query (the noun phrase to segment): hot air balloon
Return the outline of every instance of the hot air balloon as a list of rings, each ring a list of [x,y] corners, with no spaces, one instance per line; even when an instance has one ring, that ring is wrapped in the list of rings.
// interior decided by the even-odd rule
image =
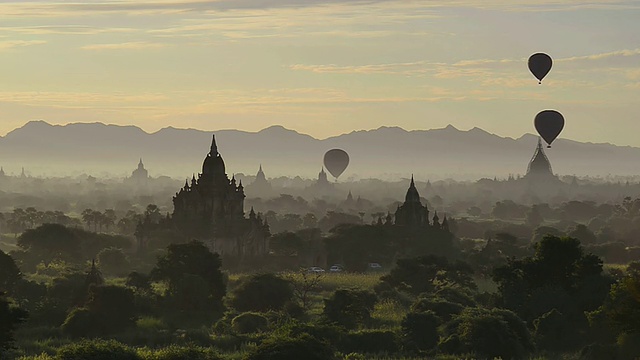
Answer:
[[[549,148],[551,147],[551,143],[554,141],[564,128],[565,121],[563,116],[558,112],[554,110],[544,110],[536,115],[534,122],[535,127],[540,136],[547,142]]]
[[[337,179],[344,171],[347,167],[349,163],[349,156],[344,150],[340,149],[331,149],[325,153],[324,158],[324,164],[328,171]]]
[[[552,60],[550,56],[546,54],[542,53],[537,53],[532,55],[531,55],[528,61],[528,66],[532,74],[539,80],[539,84],[541,84],[542,79],[548,74],[552,67]]]

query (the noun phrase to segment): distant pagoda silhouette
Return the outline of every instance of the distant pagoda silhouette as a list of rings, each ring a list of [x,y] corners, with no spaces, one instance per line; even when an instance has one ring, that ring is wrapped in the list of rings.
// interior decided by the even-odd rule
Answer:
[[[525,176],[526,179],[533,179],[537,180],[550,179],[558,179],[553,173],[550,161],[544,152],[542,143],[541,138],[538,138],[537,146],[527,168],[527,172]]]

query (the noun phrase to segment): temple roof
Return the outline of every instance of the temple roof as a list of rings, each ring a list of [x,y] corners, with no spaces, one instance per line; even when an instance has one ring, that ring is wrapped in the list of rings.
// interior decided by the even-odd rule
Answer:
[[[411,181],[411,182],[406,194],[405,198],[405,202],[415,202],[420,203],[420,198],[419,194],[415,185],[414,179],[412,174]]]
[[[225,165],[223,160],[221,156],[218,152],[217,146],[214,133],[212,138],[212,142],[211,146],[210,151],[207,155],[203,163],[202,174],[225,174]]]
[[[553,173],[550,162],[544,152],[541,140],[539,137],[537,146],[533,156],[529,163],[527,171],[527,175],[549,175],[553,176]]]

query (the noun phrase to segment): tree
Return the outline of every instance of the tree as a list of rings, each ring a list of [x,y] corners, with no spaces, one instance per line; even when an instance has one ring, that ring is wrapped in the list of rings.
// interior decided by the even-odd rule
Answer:
[[[371,314],[377,301],[376,295],[369,291],[354,289],[339,289],[334,292],[330,298],[324,300],[323,316],[330,322],[343,326],[350,329],[355,328],[368,322],[371,318]]]
[[[586,244],[593,244],[597,242],[596,235],[586,226],[582,224],[577,224],[568,234],[569,237],[578,239],[581,243]]]
[[[311,293],[320,289],[320,283],[324,275],[318,272],[310,273],[306,271],[306,269],[302,268],[297,272],[297,276],[289,275],[289,280],[293,287],[293,292],[294,296],[302,305],[303,309],[309,309],[310,301],[310,295]]]
[[[478,308],[468,308],[446,325],[444,330],[445,336],[439,347],[448,352],[456,354],[473,353],[480,357],[489,359],[500,358],[505,360],[525,358],[534,348],[530,334],[525,323],[510,311],[497,309],[489,310]]]
[[[475,289],[476,287],[473,277],[473,269],[466,263],[459,261],[451,263],[445,258],[432,255],[428,255],[414,258],[401,259],[397,261],[397,265],[388,274],[381,277],[381,281],[398,290],[407,292],[416,295],[423,293],[432,293],[440,287],[449,286],[456,284],[464,288]]]
[[[11,292],[17,282],[21,279],[22,275],[13,258],[1,250],[0,251],[0,291],[4,291]]]
[[[365,271],[368,262],[390,263],[396,253],[396,249],[394,246],[392,231],[387,227],[368,225],[343,224],[335,227],[331,231],[331,235],[325,242],[327,251],[332,258],[340,259],[347,269],[351,271]]]
[[[476,206],[471,206],[467,211],[467,212],[470,216],[477,217],[481,216],[482,214],[482,209]]]
[[[133,292],[129,289],[123,287],[110,285],[103,285],[99,286],[91,286],[89,290],[88,300],[83,308],[78,308],[71,312],[62,326],[63,331],[73,336],[103,336],[120,332],[135,325],[136,316]]]
[[[268,319],[264,316],[258,313],[250,312],[246,312],[237,316],[232,320],[231,325],[234,331],[238,333],[243,334],[261,332],[266,330],[268,326]]]
[[[96,340],[85,340],[78,342],[76,342],[60,347],[56,355],[56,360],[76,360],[80,359],[87,360],[104,360],[108,359],[129,360],[139,360],[141,359],[136,352],[136,350],[114,340],[108,340],[98,339]]]
[[[19,247],[34,256],[40,257],[45,263],[45,264],[55,259],[69,261],[73,261],[78,259],[80,255],[81,246],[81,241],[72,230],[58,224],[44,224],[34,229],[30,229],[24,232],[19,238],[17,243]]]
[[[107,233],[108,232],[111,226],[115,225],[115,221],[117,220],[117,216],[114,210],[112,209],[107,209],[107,211],[106,209],[102,215],[103,223],[103,224],[106,228]]]
[[[359,216],[343,213],[342,212],[328,211],[325,216],[318,221],[318,227],[327,232],[337,226],[343,224],[360,224],[361,220]]]
[[[91,228],[91,224],[95,223],[94,222],[94,218],[93,213],[95,212],[91,209],[87,208],[88,209],[83,210],[81,214],[82,219],[89,229]]]
[[[336,359],[334,352],[330,345],[306,334],[295,337],[272,337],[262,342],[257,348],[248,354],[246,360],[298,360],[302,359],[309,360],[332,360]]]
[[[159,223],[161,218],[162,218],[162,214],[161,214],[158,206],[154,204],[148,204],[145,210],[144,217],[149,219],[151,223],[155,224]]]
[[[98,253],[97,259],[100,266],[106,273],[116,275],[121,275],[126,274],[129,270],[130,264],[127,258],[122,249],[116,248],[105,248]]]
[[[570,323],[574,332],[585,332],[588,324],[584,313],[598,308],[606,296],[612,280],[603,274],[602,261],[594,255],[584,254],[579,240],[567,237],[563,238],[548,235],[535,245],[535,255],[518,260],[510,259],[506,265],[498,267],[494,270],[493,279],[498,285],[502,306],[515,312],[522,318],[531,323],[536,319],[556,308]]]
[[[637,261],[629,265],[626,276],[611,287],[611,289],[604,303],[599,309],[613,326],[617,331],[629,334],[636,333],[640,333],[640,273],[637,269],[640,265]]]
[[[233,289],[230,301],[231,306],[237,310],[243,312],[249,311],[264,312],[272,310],[281,310],[293,297],[293,288],[290,282],[274,274],[267,273],[263,274],[258,274],[247,277],[241,280],[239,284]]]
[[[437,344],[439,339],[438,328],[440,324],[440,320],[436,314],[430,311],[428,312],[410,312],[402,319],[401,326],[402,336],[405,343],[408,348],[420,351],[427,351],[433,349]]]
[[[559,237],[564,236],[564,233],[563,233],[559,230],[553,227],[547,226],[540,226],[534,230],[534,234],[532,240],[532,242],[538,242],[542,240],[545,236],[549,235]]]
[[[270,239],[269,242],[269,247],[276,255],[287,256],[291,256],[298,255],[304,247],[303,240],[299,236],[292,232],[284,232],[273,235]]]
[[[313,213],[307,213],[303,218],[303,227],[306,228],[315,228],[317,225],[317,221],[318,221],[316,217]]]
[[[27,317],[27,312],[19,308],[16,308],[12,306],[5,296],[5,293],[0,291],[0,355],[13,344],[14,341],[13,334],[19,324],[25,321]]]
[[[200,277],[203,284],[206,284],[205,290],[211,311],[220,310],[222,306],[222,299],[226,292],[226,288],[221,270],[221,260],[218,254],[213,253],[202,243],[197,241],[193,241],[185,244],[172,244],[167,247],[167,253],[159,258],[157,263],[151,273],[152,280],[166,281],[168,285],[167,293],[175,298],[183,298],[183,290],[193,288],[189,286],[199,281],[193,277]],[[183,283],[187,277],[191,281]],[[180,310],[190,310],[185,307]]]
[[[531,209],[527,212],[526,217],[526,221],[527,225],[528,225],[535,228],[540,226],[543,223],[544,219],[541,213],[540,214],[539,206],[537,205],[532,205]]]

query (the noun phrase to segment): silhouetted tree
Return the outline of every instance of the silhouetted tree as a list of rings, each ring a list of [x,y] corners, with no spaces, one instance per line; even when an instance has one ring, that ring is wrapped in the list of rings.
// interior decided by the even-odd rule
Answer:
[[[45,224],[37,228],[25,231],[18,239],[18,246],[33,256],[39,257],[46,264],[55,259],[70,261],[74,261],[78,259],[81,249],[81,241],[72,230],[58,224]]]
[[[198,294],[204,294],[209,315],[222,309],[222,299],[226,292],[223,275],[220,269],[221,265],[221,259],[217,253],[212,253],[203,243],[196,241],[183,244],[172,244],[167,247],[167,253],[159,258],[157,263],[151,274],[151,279],[164,281],[168,283],[167,295],[178,302],[175,305],[179,311],[206,311],[200,308],[191,308],[188,303],[180,300],[188,300],[191,295]]]
[[[2,356],[5,350],[12,346],[14,341],[14,332],[19,324],[25,321],[27,317],[27,312],[19,308],[13,307],[6,297],[4,292],[0,291],[0,356]]]
[[[350,329],[363,325],[371,319],[371,314],[377,301],[376,295],[369,291],[354,289],[338,289],[328,299],[324,299],[324,304],[323,315],[328,321],[345,327]]]
[[[0,251],[0,291],[11,292],[18,281],[21,279],[22,275],[20,271],[12,257],[1,250]]]
[[[473,278],[473,270],[468,264],[458,261],[451,263],[445,258],[431,255],[414,258],[403,259],[397,260],[397,265],[388,274],[381,277],[381,281],[400,291],[404,291],[416,295],[423,293],[430,293],[443,286],[449,286],[455,284],[465,288],[474,289],[476,288],[475,282]]]
[[[249,311],[266,312],[272,310],[280,310],[284,307],[286,303],[292,300],[294,294],[292,285],[289,281],[274,274],[266,273],[264,274],[258,274],[247,277],[241,280],[239,284],[233,289],[229,302],[232,307],[239,311],[244,312]]]

